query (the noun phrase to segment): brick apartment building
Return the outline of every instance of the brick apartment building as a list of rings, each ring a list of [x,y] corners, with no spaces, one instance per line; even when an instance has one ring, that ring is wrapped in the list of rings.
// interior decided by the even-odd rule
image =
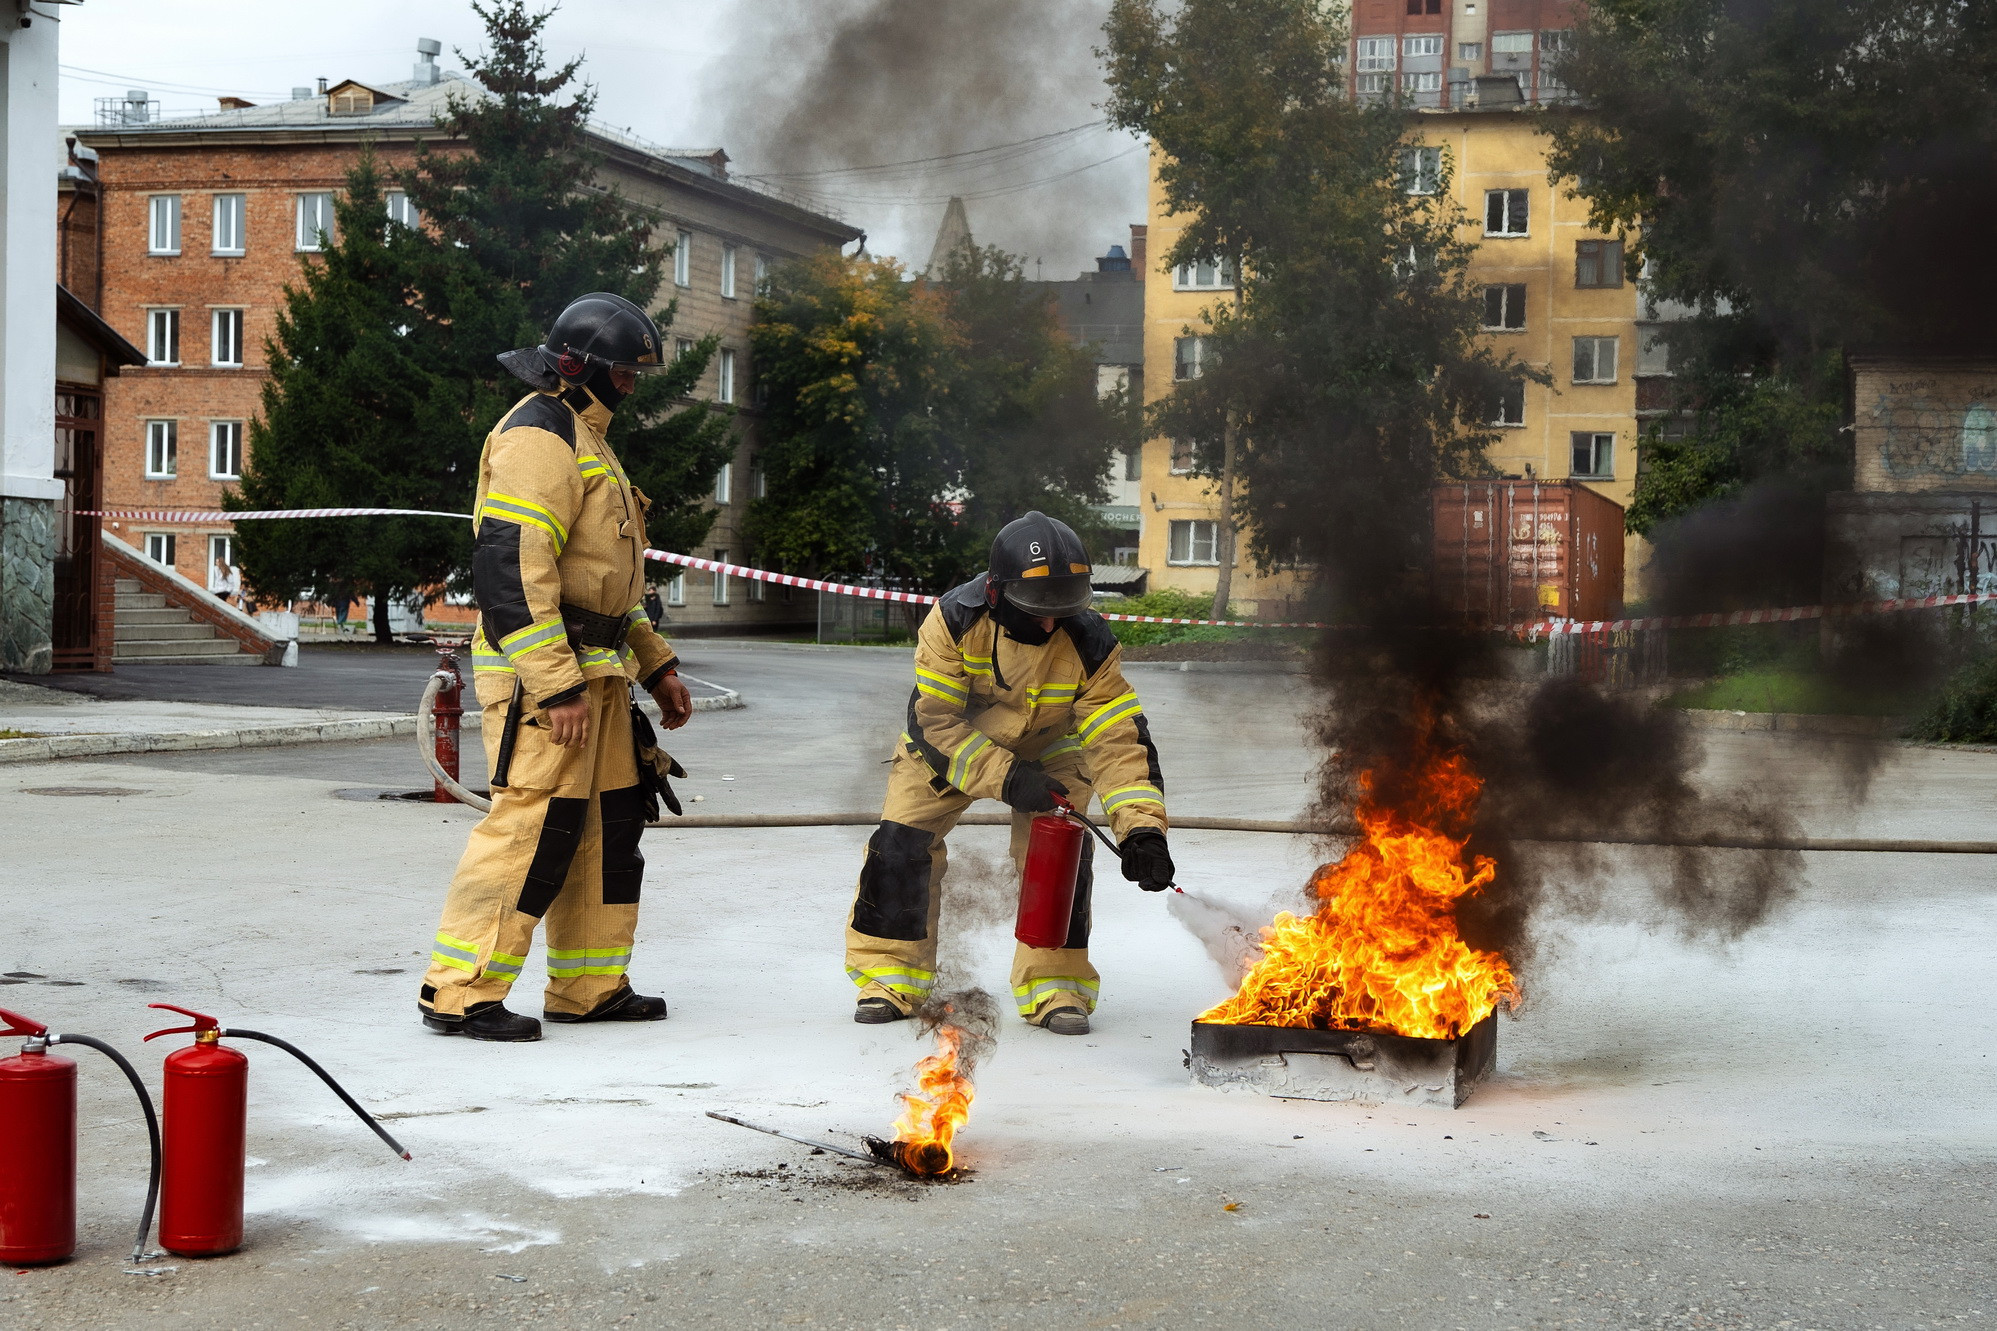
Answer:
[[[229,97],[212,113],[162,116],[142,91],[100,103],[96,125],[74,131],[75,154],[94,168],[95,239],[65,229],[63,252],[79,276],[94,267],[94,303],[108,324],[145,351],[149,362],[106,383],[103,418],[105,506],[150,510],[214,510],[245,464],[249,421],[259,410],[266,342],[273,337],[284,294],[332,224],[331,201],[364,142],[389,169],[410,164],[417,143],[442,138],[436,124],[448,98],[482,96],[477,86],[430,63],[434,43],[424,42],[411,81],[302,86],[285,102],[259,106]],[[660,298],[678,298],[678,316],[667,336],[686,342],[717,333],[722,345],[697,393],[737,408],[738,447],[715,481],[716,523],[699,555],[748,563],[754,556],[739,532],[759,477],[748,343],[756,279],[770,263],[862,238],[848,223],[730,179],[725,152],[673,151],[592,126],[592,145],[606,157],[600,177],[652,220],[672,281]],[[812,621],[810,600],[704,572],[672,577],[661,566],[659,579],[676,630],[756,630]],[[112,534],[198,582],[230,544],[231,524],[108,523]],[[419,224],[405,196],[389,193],[389,217]]]

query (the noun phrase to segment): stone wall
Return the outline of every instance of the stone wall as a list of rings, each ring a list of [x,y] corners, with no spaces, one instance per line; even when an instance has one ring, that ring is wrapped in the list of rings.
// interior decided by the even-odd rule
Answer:
[[[53,505],[50,501],[11,496],[0,497],[0,670],[33,674],[47,673],[52,666],[53,584]]]

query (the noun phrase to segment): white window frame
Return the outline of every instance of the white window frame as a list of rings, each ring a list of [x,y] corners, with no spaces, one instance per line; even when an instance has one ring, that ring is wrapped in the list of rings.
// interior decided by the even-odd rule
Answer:
[[[738,247],[733,244],[723,244],[722,249],[720,291],[722,298],[731,300],[737,297],[737,277]]]
[[[1614,448],[1616,437],[1615,432],[1597,431],[1575,431],[1570,433],[1570,475],[1576,479],[1599,480],[1610,480],[1614,478]],[[1573,469],[1571,465],[1582,446],[1581,440],[1588,440],[1587,447],[1594,465],[1590,470]]]
[[[150,419],[145,422],[145,467],[144,478],[150,480],[168,480],[177,478],[177,443],[178,421],[174,419]]]
[[[241,193],[217,193],[212,199],[211,254],[224,257],[240,257],[246,252],[246,195]]]
[[[171,568],[175,566],[177,534],[166,532],[150,532],[144,534],[144,545],[146,557],[153,562],[163,567]]]
[[[730,603],[729,575],[717,569],[713,573],[712,604],[717,607],[727,607]],[[716,563],[729,563],[729,552],[725,549],[714,549],[712,557]]]
[[[318,253],[337,241],[334,222],[333,193],[326,191],[305,191],[296,195],[296,220],[295,251],[303,253]],[[322,234],[326,244],[321,243]]]
[[[244,364],[244,311],[240,308],[216,308],[211,311],[211,365],[220,368],[241,368]]]
[[[1376,95],[1384,95],[1392,91],[1394,75],[1390,72],[1360,73],[1355,77],[1355,91],[1359,96]]]
[[[693,238],[693,232],[680,228],[677,232],[673,258],[675,286],[686,288],[691,288],[691,254]]]
[[[219,588],[213,585],[215,581],[214,567],[219,552],[222,562],[229,567],[235,564],[233,556],[233,536],[226,534],[212,534],[207,538],[208,561],[205,567],[207,589],[213,594],[227,591],[226,586]]]
[[[754,278],[755,286],[753,294],[761,294],[768,280],[775,261],[766,253],[758,252],[754,259]]]
[[[1484,236],[1497,238],[1512,238],[1525,237],[1530,234],[1530,190],[1522,188],[1490,189],[1485,190]],[[1498,201],[1500,229],[1491,229],[1493,202]]]
[[[1216,520],[1194,519],[1174,519],[1168,525],[1167,564],[1174,566],[1205,566],[1218,567],[1218,524]],[[1201,549],[1205,549],[1205,556],[1201,557]]]
[[[1175,381],[1188,381],[1202,377],[1205,356],[1205,335],[1188,335],[1174,338],[1173,346],[1174,354],[1173,364]],[[1191,353],[1190,360],[1182,355],[1182,351],[1189,348]]]
[[[395,190],[386,192],[384,200],[385,212],[390,223],[403,226],[413,230],[420,228],[420,212],[412,203],[406,191]]]
[[[751,491],[750,496],[752,500],[768,498],[768,479],[767,472],[762,463],[760,455],[752,455],[750,462]]]
[[[1444,40],[1442,33],[1433,34],[1405,34],[1402,39],[1402,49],[1401,53],[1404,58],[1439,57],[1443,54]]]
[[[1439,146],[1417,145],[1403,148],[1400,153],[1401,182],[1404,193],[1411,196],[1427,196],[1437,194],[1441,188],[1442,150]]]
[[[151,308],[147,315],[147,346],[148,364],[152,366],[180,366],[180,309],[176,307]]]
[[[717,381],[716,402],[724,404],[733,404],[735,400],[736,353],[733,349],[724,347],[719,350],[717,362]]]
[[[1363,36],[1355,39],[1355,71],[1359,73],[1376,72],[1390,72],[1396,69],[1396,39],[1392,35],[1367,37]]]
[[[719,505],[728,505],[732,500],[732,461],[723,463],[716,473],[713,494],[714,501]]]
[[[1526,330],[1527,286],[1522,283],[1485,284],[1480,293],[1483,301],[1480,329],[1486,332],[1522,332]],[[1499,321],[1494,323],[1489,320],[1490,302],[1489,293],[1493,291],[1503,292],[1499,299]],[[1510,321],[1515,312],[1518,318],[1516,323]],[[1516,312],[1514,308],[1514,293],[1516,293]]]
[[[686,603],[685,596],[685,573],[683,569],[676,569],[666,580],[666,604],[670,607],[684,607]]]
[[[1620,336],[1589,335],[1573,337],[1573,383],[1577,385],[1611,385],[1618,382]]]
[[[210,422],[209,456],[208,473],[210,480],[240,481],[246,459],[244,423],[240,420],[216,420]]]
[[[1465,63],[1478,61],[1483,58],[1484,46],[1483,42],[1458,42],[1458,60]]]
[[[147,252],[152,255],[175,256],[181,254],[182,197],[178,194],[156,194],[149,197]]]
[[[1490,37],[1490,47],[1493,55],[1529,55],[1533,48],[1533,31],[1511,31],[1495,33]]]
[[[1419,94],[1424,93],[1440,93],[1442,77],[1440,71],[1427,71],[1425,72],[1404,72],[1401,76],[1401,87],[1404,92]]]
[[[1197,448],[1193,442],[1177,439],[1166,439],[1167,449],[1168,470],[1171,475],[1193,475],[1197,468]]]
[[[767,600],[767,583],[760,579],[745,579],[747,594],[747,599],[751,602],[760,603]]]
[[[1525,384],[1522,379],[1513,383],[1500,400],[1496,416],[1490,423],[1493,427],[1510,428],[1525,428]],[[1517,419],[1510,419],[1507,415],[1507,407],[1516,405]]]
[[[1173,285],[1175,291],[1210,290],[1231,290],[1235,285],[1231,262],[1225,258],[1213,262],[1202,261],[1179,265],[1174,269]]]

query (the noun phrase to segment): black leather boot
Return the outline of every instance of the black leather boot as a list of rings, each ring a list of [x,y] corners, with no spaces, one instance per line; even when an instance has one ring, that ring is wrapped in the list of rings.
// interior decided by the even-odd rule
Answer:
[[[532,1042],[542,1039],[541,1024],[532,1017],[513,1013],[496,1000],[472,1005],[461,1017],[439,1014],[419,1004],[424,1025],[447,1035],[462,1035],[477,1040],[497,1042]]]
[[[664,998],[637,995],[628,983],[584,1014],[561,1013],[544,1008],[543,1018],[548,1021],[563,1024],[606,1021],[656,1021],[666,1019],[669,1013]]]
[[[853,1019],[858,1024],[885,1024],[906,1019],[909,1015],[889,1000],[878,996],[871,996],[858,1000]]]
[[[1091,1027],[1088,1014],[1081,1008],[1066,1005],[1054,1008],[1042,1016],[1037,1024],[1054,1033],[1064,1035],[1084,1035],[1090,1033]]]

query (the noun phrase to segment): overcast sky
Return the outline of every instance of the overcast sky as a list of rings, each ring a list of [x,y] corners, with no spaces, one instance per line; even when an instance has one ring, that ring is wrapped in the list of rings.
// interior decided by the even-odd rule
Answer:
[[[566,0],[547,29],[549,53],[556,61],[581,56],[599,94],[597,119],[670,147],[727,148],[737,172],[785,171],[787,188],[809,190],[870,235],[870,249],[922,265],[949,194],[965,194],[975,237],[1025,256],[1029,276],[1070,277],[1113,243],[1128,243],[1128,223],[1143,219],[1143,155],[1134,139],[1094,127],[1102,92],[1090,48],[1097,43],[1104,0]],[[89,123],[95,99],[145,87],[168,113],[213,108],[219,94],[274,101],[319,78],[387,82],[409,78],[419,36],[440,39],[446,69],[464,68],[454,51],[478,49],[483,31],[468,5],[452,0],[346,0],[334,6],[278,0],[87,0],[63,8],[61,113],[66,124]],[[908,169],[836,176],[824,172],[940,156],[946,161]],[[977,150],[1037,136],[1052,136],[992,154]]]

